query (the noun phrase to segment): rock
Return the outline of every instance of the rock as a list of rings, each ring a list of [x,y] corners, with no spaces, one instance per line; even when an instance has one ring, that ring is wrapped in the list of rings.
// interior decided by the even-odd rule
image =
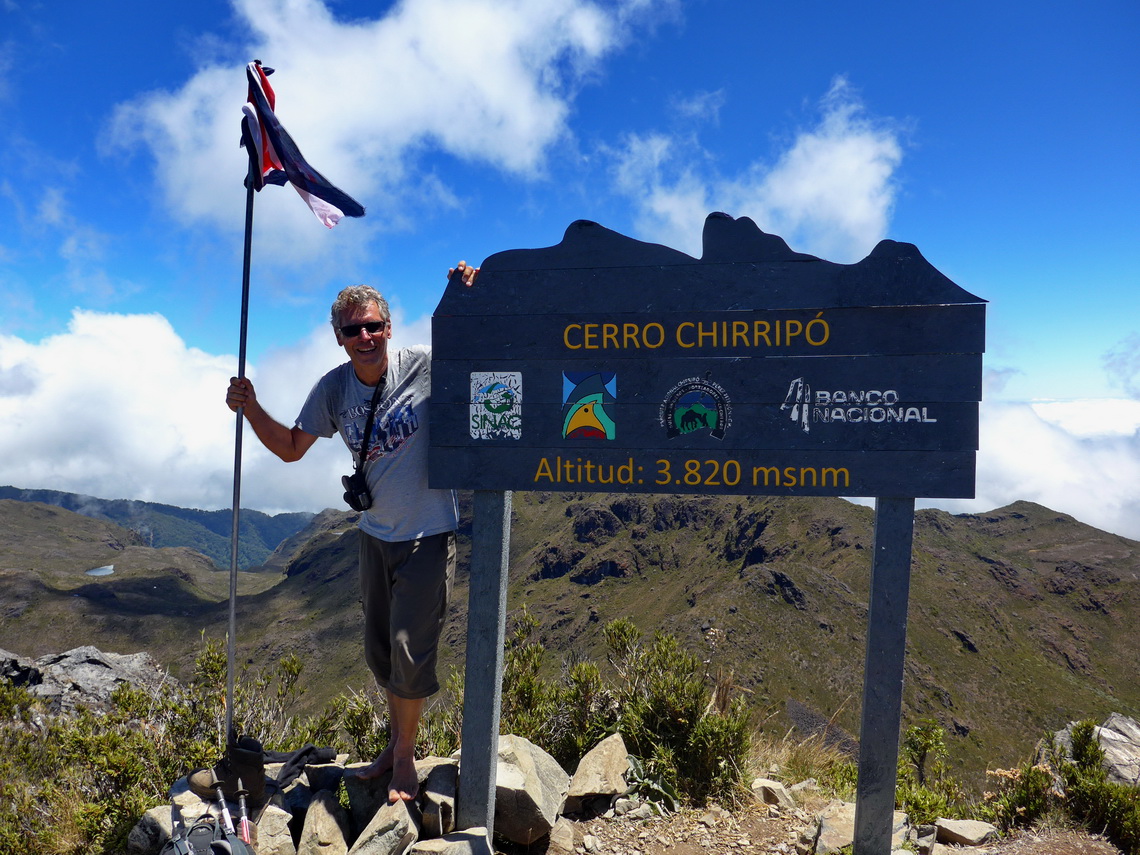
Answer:
[[[637,807],[640,804],[635,800],[624,798],[617,798],[612,801],[612,807],[614,815],[618,817],[624,816]]]
[[[32,660],[0,648],[0,680],[4,680],[17,687],[31,687],[42,683],[43,675]]]
[[[163,805],[147,811],[128,835],[127,850],[132,855],[157,855],[173,832],[172,807],[176,809],[183,827],[188,831],[199,818],[208,814],[218,818],[220,814],[215,802],[202,800],[188,789],[187,780],[184,776],[170,787],[171,804]],[[257,855],[297,855],[290,830],[291,814],[276,804],[270,803],[263,811],[256,824]],[[236,826],[239,814],[237,805],[227,802],[227,806]]]
[[[1105,754],[1104,764],[1108,772],[1110,780],[1126,785],[1135,786],[1140,782],[1140,724],[1128,717],[1113,713],[1097,731],[1098,740]]]
[[[408,851],[409,855],[492,855],[492,849],[488,839],[487,829],[480,826],[463,831],[453,832],[440,838],[418,841]]]
[[[434,758],[439,761],[433,765],[427,775],[423,788],[421,799],[423,814],[423,834],[425,838],[443,837],[455,831],[455,815],[458,781],[458,764],[454,759]]]
[[[805,780],[794,784],[789,788],[791,793],[795,794],[804,791],[815,791],[819,789],[818,781],[814,778],[809,778]]]
[[[855,804],[833,800],[818,816],[818,831],[815,842],[815,855],[836,855],[843,847],[852,845],[854,841],[855,821]],[[891,843],[892,849],[900,848],[906,840],[908,825],[906,814],[895,810],[893,817]]]
[[[763,803],[771,805],[777,805],[784,809],[794,809],[796,805],[794,800],[782,783],[766,778],[756,778],[751,785],[751,789],[758,800]]]
[[[298,855],[345,855],[348,851],[348,823],[347,816],[334,794],[327,790],[321,790],[314,795],[308,808],[297,848]]]
[[[626,814],[627,818],[634,819],[649,819],[654,816],[654,809],[649,803],[643,802],[631,810]]]
[[[549,754],[523,737],[507,735],[500,737],[496,775],[495,815],[494,831],[515,843],[529,845],[549,833],[558,817],[569,787],[569,776]]]
[[[0,662],[6,675],[11,673],[26,686],[30,694],[45,701],[52,712],[73,713],[80,707],[104,710],[109,708],[112,693],[121,685],[126,684],[155,692],[168,678],[156,661],[146,652],[127,655],[103,652],[92,646],[83,646],[61,653],[42,657],[29,666],[28,661],[0,650]]]
[[[626,778],[629,768],[629,756],[621,733],[616,733],[601,741],[581,759],[569,785],[563,812],[569,814],[581,813],[585,801],[597,796],[610,797],[626,793],[628,789]]]
[[[292,818],[289,813],[273,804],[268,804],[257,821],[257,849],[258,855],[297,855],[289,825]]]
[[[1100,727],[1095,728],[1095,735],[1104,753],[1103,764],[1110,781],[1132,786],[1140,785],[1140,724],[1131,718],[1113,712]],[[1072,759],[1072,730],[1077,722],[1070,722],[1065,728],[1054,733],[1052,741],[1064,757]],[[1038,745],[1036,761],[1040,763],[1052,760],[1046,739]],[[1057,793],[1061,795],[1061,780],[1055,771]]]
[[[306,814],[313,799],[313,793],[305,773],[301,773],[297,778],[290,782],[280,794],[274,794],[272,802],[296,817],[303,818]]]
[[[360,777],[360,773],[371,764],[367,762],[345,765],[342,781],[349,804],[349,814],[350,834],[354,837],[360,834],[371,821],[377,811],[387,800],[387,785],[388,775],[377,778],[367,779]]]
[[[547,855],[572,855],[578,842],[575,823],[561,816],[556,822],[550,833],[547,849]]]
[[[989,823],[972,820],[956,820],[940,818],[935,822],[937,829],[937,839],[939,843],[972,846],[978,846],[996,839],[998,832],[997,828]]]
[[[933,825],[921,825],[913,829],[912,837],[919,853],[929,853],[933,848],[936,843],[937,833],[937,827]]]
[[[349,850],[349,855],[402,855],[419,837],[419,828],[407,802],[399,800],[394,803],[384,802]]]
[[[152,855],[159,852],[166,841],[170,839],[172,833],[171,810],[169,806],[163,806],[150,809],[140,819],[129,833],[127,841],[127,850],[130,855]]]
[[[337,762],[330,763],[306,765],[303,774],[307,780],[310,790],[315,793],[325,790],[330,791],[336,791],[339,787],[344,774],[344,766],[347,755],[337,757]]]

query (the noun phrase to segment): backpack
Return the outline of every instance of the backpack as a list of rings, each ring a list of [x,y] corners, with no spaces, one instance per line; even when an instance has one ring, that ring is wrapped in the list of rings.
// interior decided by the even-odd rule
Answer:
[[[159,855],[255,855],[253,848],[240,839],[237,835],[226,830],[213,815],[207,812],[194,822],[185,834],[178,834],[167,841],[161,850]]]

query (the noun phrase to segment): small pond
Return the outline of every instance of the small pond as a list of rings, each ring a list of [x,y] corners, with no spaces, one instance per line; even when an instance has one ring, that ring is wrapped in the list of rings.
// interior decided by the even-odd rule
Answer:
[[[100,577],[112,575],[114,572],[114,565],[106,565],[85,571],[88,576]]]

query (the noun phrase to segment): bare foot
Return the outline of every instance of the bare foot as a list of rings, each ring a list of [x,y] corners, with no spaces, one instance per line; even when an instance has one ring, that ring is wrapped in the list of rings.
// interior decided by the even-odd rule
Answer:
[[[392,743],[390,743],[371,764],[358,773],[358,777],[365,780],[371,780],[380,777],[390,771],[393,767],[393,759],[394,749]]]
[[[389,784],[388,800],[393,803],[399,800],[412,801],[418,796],[418,777],[413,758],[400,758],[395,761],[392,778]]]

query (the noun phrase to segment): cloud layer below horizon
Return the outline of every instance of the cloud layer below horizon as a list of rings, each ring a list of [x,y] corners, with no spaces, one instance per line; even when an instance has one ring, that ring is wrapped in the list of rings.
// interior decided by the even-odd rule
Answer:
[[[0,339],[0,485],[52,489],[111,499],[130,498],[205,509],[228,508],[232,498],[235,418],[224,404],[225,389],[237,359],[188,347],[165,317],[158,315],[123,315],[75,311],[65,331],[34,344],[7,335]],[[1129,399],[1037,403],[983,402],[976,500],[919,501],[956,512],[981,512],[1019,500],[1036,502],[1106,530],[1140,540],[1140,402]],[[265,451],[247,428],[243,445],[242,505],[270,512],[341,508],[339,478],[349,470],[350,458],[339,439],[317,443],[303,462],[285,465]],[[289,425],[314,381],[344,357],[324,323],[297,345],[276,350],[248,371],[267,410]],[[394,346],[426,340],[426,318],[408,320],[396,315]]]

